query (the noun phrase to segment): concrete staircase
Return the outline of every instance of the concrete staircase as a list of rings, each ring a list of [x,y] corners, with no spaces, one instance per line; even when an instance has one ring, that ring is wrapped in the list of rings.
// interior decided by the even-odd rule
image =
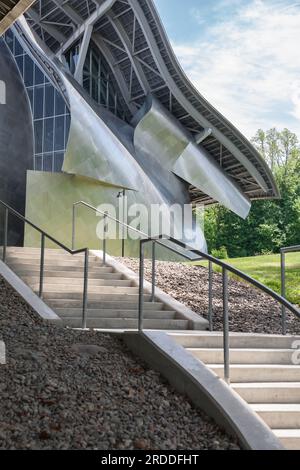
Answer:
[[[300,359],[296,349],[300,344],[300,337],[234,333],[230,334],[230,365],[231,388],[261,417],[287,449],[300,449],[300,365],[295,364],[295,359]],[[87,327],[105,330],[128,330],[137,328],[138,306],[138,287],[136,275],[112,258],[104,265],[96,252],[91,252],[89,262]],[[212,370],[221,380],[224,376],[223,355],[223,334],[204,331],[187,331],[195,329],[202,330],[207,329],[207,323],[203,318],[193,313],[157,288],[155,301],[151,303],[151,296],[145,282],[144,305],[144,329],[169,330],[169,335],[192,355]],[[84,260],[83,255],[72,256],[60,250],[45,249],[44,291],[43,299],[62,320],[64,325],[75,328],[82,328],[82,297]],[[8,247],[7,252],[7,264],[36,294],[39,289],[40,259],[40,249]]]
[[[109,265],[103,266],[101,259],[91,254],[89,260],[88,300],[87,321],[87,327],[101,329],[136,329],[138,314],[138,287],[129,279]],[[80,328],[82,324],[82,301],[84,260],[82,254],[73,256],[61,250],[45,249],[45,258],[44,287],[43,299],[58,315],[66,326]],[[8,247],[7,252],[7,264],[21,279],[37,293],[39,289],[40,257],[40,250],[35,248],[28,248]],[[151,302],[151,296],[145,292],[145,313],[144,328],[149,329],[176,330],[185,330],[191,328],[191,322],[160,301]]]
[[[300,365],[293,364],[293,356],[296,350],[295,341],[300,341],[300,337],[271,335],[245,334],[234,333],[230,335],[230,366],[231,386],[268,425],[286,448],[291,450],[300,449]],[[220,378],[224,378],[223,353],[223,333],[198,333],[170,333],[174,339],[196,358],[203,362]]]

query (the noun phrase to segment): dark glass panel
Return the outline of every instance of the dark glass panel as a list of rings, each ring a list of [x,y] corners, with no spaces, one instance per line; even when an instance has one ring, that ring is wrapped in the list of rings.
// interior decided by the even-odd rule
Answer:
[[[55,91],[55,115],[61,115],[65,113],[65,103],[63,99],[57,91],[56,89]]]
[[[52,153],[50,154],[44,154],[43,159],[43,170],[47,172],[52,172],[53,166],[53,155]]]
[[[65,147],[66,149],[69,135],[70,128],[70,124],[71,118],[70,120],[70,115],[66,115],[68,116],[65,116]]]
[[[35,170],[38,171],[42,171],[42,157],[40,156],[35,156]]]
[[[44,82],[44,75],[42,71],[41,71],[37,65],[35,65],[35,73],[34,82],[36,85],[45,83]]]
[[[44,120],[44,152],[48,152],[53,151],[53,147],[54,127],[54,119],[52,118],[48,118]]]
[[[55,172],[59,172],[63,169],[62,168],[64,157],[64,153],[62,152],[55,152],[54,157],[54,170]]]
[[[41,120],[34,122],[34,126],[35,142],[35,153],[42,153],[43,149],[43,121]]]
[[[38,119],[43,117],[43,113],[44,93],[44,88],[42,87],[35,87],[34,90],[34,119]]]
[[[34,82],[33,72],[34,70],[34,66],[33,62],[29,56],[27,55],[25,55],[24,72],[24,81],[26,86],[32,86]]]
[[[65,119],[62,115],[61,117],[56,117],[55,120],[55,125],[54,144],[54,150],[64,150],[64,144],[65,124]]]
[[[54,89],[52,85],[50,84],[45,86],[45,107],[44,116],[46,117],[50,117],[54,116]]]

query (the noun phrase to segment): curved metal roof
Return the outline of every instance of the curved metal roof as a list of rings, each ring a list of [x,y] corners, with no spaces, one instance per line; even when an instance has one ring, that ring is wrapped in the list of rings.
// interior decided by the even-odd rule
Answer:
[[[26,16],[29,25],[51,51],[60,58],[81,40],[88,27],[91,31],[91,40],[105,58],[110,68],[112,76],[119,93],[122,97],[123,112],[129,122],[144,102],[147,95],[152,93],[176,117],[195,138],[205,130],[212,129],[201,144],[214,158],[218,163],[235,181],[250,199],[271,198],[279,196],[275,181],[269,168],[260,155],[246,138],[198,92],[188,79],[177,61],[152,0],[39,0],[27,11]],[[193,202],[212,203],[211,199],[197,188],[191,187],[190,191]]]
[[[35,1],[33,0],[0,0],[0,36],[7,30],[20,15],[24,13],[29,6]]]

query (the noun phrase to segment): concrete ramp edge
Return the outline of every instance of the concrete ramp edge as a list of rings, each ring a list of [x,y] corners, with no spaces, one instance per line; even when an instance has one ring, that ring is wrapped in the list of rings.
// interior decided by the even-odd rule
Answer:
[[[0,261],[0,274],[13,288],[33,309],[42,319],[48,321],[61,323],[60,317],[40,298],[35,294],[27,284],[21,279],[2,261]]]
[[[243,449],[252,450],[284,450],[284,448],[272,431],[236,392],[201,362],[188,353],[183,347],[179,345],[169,336],[163,332],[146,331],[142,333],[128,332],[122,336],[129,349],[156,370],[162,374],[177,391],[187,396],[195,406],[202,410],[230,434],[236,437]]]

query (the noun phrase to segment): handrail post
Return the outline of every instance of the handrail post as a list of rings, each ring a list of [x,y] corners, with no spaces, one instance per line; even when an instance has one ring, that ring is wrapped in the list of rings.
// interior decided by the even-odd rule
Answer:
[[[75,250],[75,228],[76,210],[76,203],[73,204],[72,213],[72,250]]]
[[[144,297],[144,244],[142,240],[140,243],[140,250],[139,271],[139,308],[138,315],[139,313],[138,322],[138,329],[141,334],[143,330],[143,319]]]
[[[213,271],[212,261],[209,261],[209,276],[208,283],[209,281],[208,292],[209,297],[208,302],[208,308],[209,326],[209,331],[213,332],[213,306],[212,291]]]
[[[156,243],[154,240],[152,243],[152,283],[151,302],[153,303],[155,302],[155,298],[156,282]]]
[[[285,251],[281,249],[281,296],[286,299],[286,280],[285,273],[286,269],[285,260]],[[281,308],[282,314],[282,335],[286,335],[287,332],[286,327],[286,309],[284,305],[283,304]]]
[[[228,274],[227,269],[223,267],[222,271],[223,283],[223,337],[224,359],[224,378],[228,385],[230,384],[230,363],[229,340],[229,323],[228,300]]]
[[[125,238],[126,234],[125,225],[125,218],[126,200],[126,190],[123,190],[122,196],[123,198],[122,202],[123,204],[123,212],[122,219],[123,217],[122,234],[122,258],[126,257],[125,256]]]
[[[107,224],[107,211],[104,216],[104,220],[103,235],[103,265],[107,264],[106,263],[106,251],[107,233],[108,229]]]
[[[41,244],[40,263],[40,272],[39,291],[39,297],[42,298],[43,294],[44,276],[44,268],[45,250],[45,235],[43,232],[41,235]]]
[[[4,219],[4,235],[3,248],[2,259],[5,264],[6,261],[6,255],[8,240],[8,208],[5,208]]]
[[[88,267],[89,261],[89,250],[87,249],[85,250],[84,259],[84,278],[83,293],[83,297],[82,318],[82,329],[86,329],[87,327],[87,307],[88,287],[88,283],[89,265]]]

